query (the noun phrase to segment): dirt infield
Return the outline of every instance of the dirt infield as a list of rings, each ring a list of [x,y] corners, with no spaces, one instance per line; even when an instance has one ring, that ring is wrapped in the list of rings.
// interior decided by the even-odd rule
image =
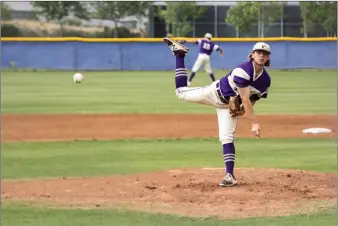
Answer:
[[[196,114],[192,115],[185,114],[173,115],[165,114],[159,115],[141,114],[137,115],[129,114],[95,114],[91,115],[2,115],[2,142],[19,141],[65,140],[84,139],[110,139],[133,138],[184,138],[207,137],[218,137],[217,115],[200,115]],[[336,116],[318,115],[299,116],[286,115],[284,116],[272,115],[259,117],[263,138],[297,138],[330,137],[336,137]],[[236,137],[253,137],[250,131],[250,123],[247,118],[243,117],[239,121]],[[303,134],[302,130],[311,127],[322,127],[331,129],[334,133],[315,135]]]
[[[2,180],[2,199],[11,200],[28,200],[60,205],[68,207],[83,207],[87,208],[108,207],[125,208],[146,211],[168,213],[191,216],[226,218],[240,218],[258,216],[271,216],[313,212],[320,209],[333,206],[336,202],[336,174],[274,169],[235,169],[239,185],[231,188],[222,188],[217,185],[225,173],[222,169],[177,169],[173,170],[130,175],[92,178],[60,178],[40,180],[22,181]],[[189,115],[185,114],[177,115],[133,115],[106,114],[102,115],[2,115],[2,142],[27,141],[105,139],[138,138],[175,138],[218,137],[218,132],[216,115]],[[268,138],[303,138],[324,137],[331,138],[336,137],[336,117],[319,115],[299,116],[274,116],[259,117],[262,129],[262,136]],[[244,117],[239,121],[237,137],[253,137],[250,131],[250,122]],[[320,127],[332,129],[334,133],[318,135],[303,134],[301,130],[312,127]]]
[[[163,171],[123,176],[88,178],[66,178],[43,180],[4,182],[2,189],[2,198],[9,200],[26,200],[63,205],[70,207],[84,207],[88,208],[105,207],[125,208],[145,211],[167,213],[190,216],[226,218],[236,218],[260,216],[288,215],[298,213],[306,213],[315,211],[321,208],[330,207],[335,204],[336,188],[335,189],[336,178],[334,174],[308,172],[291,170],[263,169],[236,169],[239,185],[231,188],[222,188],[217,185],[224,174],[223,169],[178,169],[174,170]]]

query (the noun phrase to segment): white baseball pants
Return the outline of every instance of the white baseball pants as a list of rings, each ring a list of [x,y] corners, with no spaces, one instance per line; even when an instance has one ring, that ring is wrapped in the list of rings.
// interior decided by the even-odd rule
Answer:
[[[215,107],[217,112],[219,132],[219,139],[222,144],[230,143],[234,142],[235,133],[237,127],[238,117],[231,117],[227,104],[222,103],[218,96],[217,91],[216,84],[220,81],[218,80],[207,86],[203,87],[183,87],[176,89],[176,94],[179,99],[188,102],[201,104]]]
[[[199,54],[192,68],[192,72],[196,72],[195,73],[203,66],[204,66],[204,70],[209,74],[213,73],[212,72],[210,61],[210,56],[206,54],[199,53]]]

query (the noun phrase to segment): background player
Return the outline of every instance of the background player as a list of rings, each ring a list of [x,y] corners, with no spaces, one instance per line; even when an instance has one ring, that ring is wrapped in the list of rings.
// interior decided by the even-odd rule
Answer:
[[[197,103],[216,107],[219,130],[219,139],[223,147],[223,159],[226,167],[224,179],[220,182],[219,186],[232,186],[238,184],[234,174],[235,152],[234,139],[237,126],[238,116],[242,114],[233,111],[228,107],[233,105],[232,101],[237,99],[242,101],[242,105],[247,115],[252,120],[252,132],[258,137],[260,137],[260,127],[257,119],[254,113],[253,106],[257,100],[267,97],[271,81],[270,77],[264,67],[270,65],[270,46],[265,43],[259,42],[255,44],[249,56],[249,60],[230,71],[227,75],[207,86],[203,87],[197,87],[193,88],[187,87],[187,75],[184,58],[186,53],[189,51],[186,47],[168,38],[164,38],[165,43],[168,45],[176,59],[175,84],[176,82],[176,94],[179,99],[188,102]]]
[[[199,53],[197,58],[192,68],[192,71],[188,81],[188,86],[190,86],[193,79],[196,73],[200,68],[202,66],[204,66],[205,71],[208,73],[212,80],[212,81],[216,81],[212,71],[210,61],[210,57],[213,52],[214,51],[218,51],[220,52],[220,56],[223,56],[223,50],[217,45],[211,41],[212,37],[211,33],[206,33],[204,37],[204,39],[199,39],[195,42],[199,47]]]

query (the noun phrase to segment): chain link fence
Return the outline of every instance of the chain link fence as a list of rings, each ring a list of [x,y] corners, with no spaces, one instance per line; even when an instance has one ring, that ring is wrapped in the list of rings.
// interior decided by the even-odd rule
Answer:
[[[112,21],[104,21],[98,22],[94,19],[91,19],[91,23],[69,18],[63,20],[62,24],[59,22],[46,22],[37,19],[34,11],[18,11],[12,10],[13,19],[9,21],[2,21],[2,37],[75,37],[107,38],[116,36],[115,30],[117,30],[117,37],[121,38],[144,37],[156,38],[163,37],[172,32],[172,27],[167,25],[164,20],[155,13],[158,6],[154,5],[147,17],[139,18],[129,18],[120,20],[117,28],[112,25]],[[313,31],[306,34],[302,33],[303,22],[300,11],[299,5],[287,5],[283,7],[282,15],[280,19],[270,24],[261,24],[253,21],[251,31],[245,34],[239,32],[231,25],[225,22],[227,12],[231,6],[217,5],[202,6],[207,10],[199,19],[190,21],[192,30],[186,37],[202,37],[207,32],[212,33],[214,37],[226,38],[245,37],[325,37],[330,36],[320,24],[314,24]]]
[[[219,38],[227,37],[231,38],[240,37],[322,37],[333,36],[327,33],[323,27],[319,24],[314,24],[312,31],[305,34],[302,32],[303,24],[303,20],[301,16],[300,5],[285,5],[282,10],[282,16],[273,23],[269,24],[264,24],[264,26],[260,23],[253,21],[251,31],[246,34],[241,33],[237,34],[235,27],[225,22],[225,19],[230,6],[212,5],[214,6],[203,6],[208,8],[201,18],[200,18],[195,21],[191,21],[192,30],[186,37],[203,37],[206,32],[212,33],[214,37],[221,37]],[[153,23],[150,28],[150,36],[157,37],[163,37],[168,33],[172,33],[171,26],[167,31],[165,21],[161,18],[153,14]]]

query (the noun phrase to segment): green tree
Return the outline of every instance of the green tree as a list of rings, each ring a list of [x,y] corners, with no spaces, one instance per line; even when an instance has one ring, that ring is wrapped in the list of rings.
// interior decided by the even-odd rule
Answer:
[[[259,8],[260,10],[258,16],[259,19],[258,22],[259,29],[258,36],[263,38],[268,31],[273,25],[273,23],[280,19],[282,16],[283,8],[286,3],[286,2],[279,1],[281,2],[275,1],[277,2],[258,2],[259,4]]]
[[[194,18],[195,20],[198,18],[206,11],[206,8],[199,6],[194,2],[167,2],[166,5],[166,9],[164,10],[160,10],[159,14],[165,21],[167,25],[167,33],[169,29],[168,28],[171,23],[173,27],[173,32],[172,32],[174,36],[185,36],[190,32],[192,31],[192,27],[191,22]]]
[[[227,17],[225,18],[225,22],[234,26],[236,30],[236,36],[239,37],[239,33],[248,34],[252,31],[252,26],[256,21],[258,25],[258,36],[262,38],[266,34],[272,23],[281,18],[282,14],[282,8],[285,3],[283,2],[240,2],[232,6],[231,6],[227,13]]]
[[[326,19],[323,23],[323,26],[329,34],[328,35],[328,36],[332,36],[337,37],[337,1],[333,2],[330,2],[330,5],[328,9],[328,13]]]
[[[309,32],[310,33],[314,31],[314,25],[317,24],[321,25],[326,31],[328,36],[336,36],[337,30],[337,2],[316,2],[300,2],[301,16],[303,21],[303,25],[301,31],[304,35],[304,37],[307,37]]]
[[[63,34],[63,19],[66,17],[70,16],[72,14],[76,17],[80,19],[90,20],[89,19],[89,14],[87,10],[87,9],[84,4],[79,2],[61,1],[50,2],[34,1],[36,2],[31,2],[32,5],[38,15],[45,17],[47,21],[57,21],[60,25],[60,29],[61,37]]]
[[[139,22],[140,22],[142,17],[144,17],[148,16],[149,12],[150,11],[153,4],[153,2],[143,1],[137,1],[139,2],[134,2],[132,5],[131,3],[130,14],[136,16]],[[140,29],[140,34],[143,35],[143,33]]]
[[[225,22],[229,24],[234,26],[236,30],[236,37],[239,37],[241,32],[242,33],[247,34],[251,32],[252,28],[252,24],[257,21],[258,16],[259,12],[259,3],[257,2],[240,2],[236,4],[232,6],[231,6],[227,12],[227,17],[225,18]]]
[[[331,36],[336,35],[337,27],[337,2],[316,2],[316,9],[313,13],[314,18],[315,22],[319,23],[326,31],[327,32],[327,36]]]
[[[302,24],[301,33],[303,33],[304,37],[307,38],[309,32],[313,31],[314,27],[314,19],[312,13],[312,12],[316,10],[315,5],[313,2],[300,2],[300,12],[303,22],[302,20]]]
[[[96,18],[105,20],[109,20],[113,21],[115,26],[114,33],[114,37],[117,38],[118,36],[118,22],[119,22],[121,18],[131,15],[135,12],[134,9],[133,4],[136,4],[136,2],[130,3],[132,2],[121,2],[114,1],[110,2],[93,2],[91,3],[95,10],[94,14]]]
[[[151,6],[152,6],[153,2],[149,1],[137,1],[130,4],[130,14],[133,15],[137,16],[138,18],[142,17],[147,16],[148,12],[149,11]]]
[[[0,2],[1,12],[1,20],[11,20],[11,14],[10,7],[8,6],[9,5],[3,2]]]

